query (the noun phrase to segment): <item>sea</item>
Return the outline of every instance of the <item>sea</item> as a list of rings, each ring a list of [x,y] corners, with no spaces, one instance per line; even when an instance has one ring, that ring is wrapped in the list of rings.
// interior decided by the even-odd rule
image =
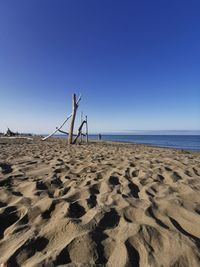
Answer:
[[[170,148],[175,148],[180,149],[191,150],[200,151],[200,135],[147,135],[125,135],[119,134],[121,135],[109,134],[102,134],[101,136],[101,140],[110,141],[125,142],[139,144],[144,144],[154,146]],[[94,140],[98,140],[98,135],[92,134],[94,135],[89,135],[89,139]],[[56,137],[66,138],[66,136],[64,135],[56,135]]]

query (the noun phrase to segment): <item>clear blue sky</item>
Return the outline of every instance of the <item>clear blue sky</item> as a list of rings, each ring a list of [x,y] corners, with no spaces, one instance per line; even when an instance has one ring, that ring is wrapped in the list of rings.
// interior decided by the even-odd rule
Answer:
[[[14,130],[39,133],[47,133],[51,131],[62,122],[71,109],[71,94],[75,92],[83,95],[79,111],[83,111],[88,114],[90,132],[108,132],[136,130],[200,130],[200,0],[166,0],[78,0],[0,0],[0,131],[5,131],[7,126]]]

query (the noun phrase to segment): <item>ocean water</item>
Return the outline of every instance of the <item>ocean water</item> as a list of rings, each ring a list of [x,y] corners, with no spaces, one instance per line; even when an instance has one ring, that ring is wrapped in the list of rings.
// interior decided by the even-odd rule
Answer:
[[[145,144],[155,146],[173,148],[183,149],[190,150],[195,150],[200,151],[200,135],[109,135],[103,134],[102,136],[102,140],[111,141],[129,142],[130,143]],[[93,140],[97,140],[98,139],[98,135],[89,135],[89,139]],[[59,137],[61,137],[65,138],[67,137],[63,135],[59,135]]]
[[[102,140],[118,141],[129,142],[134,143],[151,145],[155,146],[166,147],[176,148],[183,149],[200,150],[200,136],[198,135],[102,135]],[[93,138],[97,138],[97,136],[93,136]]]

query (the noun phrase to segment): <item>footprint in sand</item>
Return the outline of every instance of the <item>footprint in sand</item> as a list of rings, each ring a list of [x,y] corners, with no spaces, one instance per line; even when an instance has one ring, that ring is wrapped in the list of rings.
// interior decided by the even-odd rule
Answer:
[[[36,182],[36,189],[39,190],[47,190],[48,188],[45,183],[41,180],[40,180]]]
[[[79,218],[81,217],[86,213],[84,207],[83,207],[79,204],[76,202],[75,203],[71,203],[69,206],[68,212],[67,216],[71,218]]]
[[[135,267],[139,267],[140,257],[138,252],[133,245],[130,239],[129,239],[125,241],[125,245],[127,250],[128,257],[128,261],[130,265],[130,266]]]
[[[50,219],[51,218],[51,214],[55,209],[57,202],[56,201],[52,201],[51,205],[50,205],[49,209],[48,209],[41,214],[42,218],[45,219]]]
[[[110,176],[109,180],[108,180],[111,185],[115,186],[120,184],[119,179],[118,177],[114,176]]]
[[[0,163],[0,173],[5,174],[11,173],[12,172],[12,168],[11,165],[4,163]]]
[[[9,189],[13,188],[12,187],[12,184],[13,180],[12,176],[9,176],[9,177],[5,179],[1,179],[0,182],[0,187],[4,187],[4,186],[8,188]]]
[[[11,257],[8,261],[8,266],[21,266],[22,263],[33,256],[38,252],[40,252],[44,250],[47,245],[48,245],[49,241],[48,239],[42,236],[32,239],[28,240],[20,247],[17,250]]]
[[[140,192],[139,187],[135,184],[131,182],[128,184],[128,186],[130,190],[130,194],[135,198],[139,198],[138,192],[139,193]]]
[[[89,186],[89,190],[90,194],[95,194],[95,195],[100,193],[99,190],[99,184],[93,184],[90,188]]]
[[[100,221],[98,225],[98,227],[104,230],[107,229],[114,228],[118,226],[120,220],[120,216],[119,215],[115,209],[116,208],[111,208],[111,210],[110,211],[105,213],[103,217]]]
[[[68,247],[64,247],[61,251],[56,257],[56,258],[53,263],[54,265],[52,266],[58,266],[70,263],[71,261],[70,256],[68,251]]]
[[[177,181],[182,179],[182,178],[177,172],[173,172],[173,175],[172,173],[171,177],[173,181],[173,182],[177,182]]]
[[[108,238],[108,235],[104,233],[105,230],[112,229],[118,227],[120,219],[120,217],[115,208],[111,208],[110,211],[106,212],[100,220],[95,229],[91,232],[90,231],[90,236],[94,243],[95,243],[95,247],[94,245],[96,251],[95,264],[100,264],[100,266],[106,264],[108,260],[107,255],[106,257],[105,244],[102,243]]]
[[[2,238],[4,234],[4,231],[19,220],[20,218],[18,214],[17,208],[15,206],[11,206],[6,208],[5,208],[3,212],[0,215],[0,238]]]
[[[87,204],[89,208],[92,208],[96,206],[97,204],[97,199],[96,195],[93,194],[91,195],[90,196],[87,200]]]

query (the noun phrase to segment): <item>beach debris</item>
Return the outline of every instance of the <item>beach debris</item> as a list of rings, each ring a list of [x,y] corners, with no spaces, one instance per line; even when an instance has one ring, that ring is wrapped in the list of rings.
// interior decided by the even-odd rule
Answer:
[[[19,133],[16,133],[12,132],[8,127],[6,134],[5,132],[5,136],[7,136],[7,137],[19,135]]]
[[[68,137],[68,144],[72,144],[73,142],[73,134],[75,119],[76,118],[76,114],[78,107],[78,101],[76,99],[76,94],[73,94],[72,101],[72,113],[70,127]],[[80,98],[81,100],[81,97]]]
[[[79,104],[79,103],[81,99],[81,94],[78,99],[77,101],[76,94],[73,94],[72,99],[72,112],[61,125],[60,127],[56,127],[56,128],[57,129],[47,136],[41,139],[44,141],[58,132],[59,132],[68,136],[68,144],[76,144],[80,136],[80,140],[81,144],[83,140],[83,135],[85,138],[87,144],[88,142],[88,124],[87,115],[83,121],[83,113],[81,113],[81,123],[79,129],[78,127],[78,131],[77,135],[75,134],[74,133],[74,127],[77,111]],[[69,128],[69,132],[68,132],[61,130],[66,123],[71,117],[70,127]],[[82,131],[84,124],[85,126],[85,135]]]
[[[81,124],[79,128],[78,127],[78,132],[74,139],[73,138],[74,134],[73,133],[75,120],[78,107],[78,104],[76,104],[80,101],[76,101],[76,94],[73,94],[72,101],[72,114],[70,126],[68,137],[68,144],[75,144],[80,136],[81,138],[80,142],[81,141],[82,143],[82,137],[84,136],[86,137],[86,141],[88,144],[88,127],[87,117],[86,115],[85,120],[83,120],[83,113],[81,113]],[[82,129],[85,124],[86,128],[86,132],[87,133],[83,134]],[[81,97],[78,98],[81,99]]]
[[[8,128],[6,132],[7,133],[1,134],[0,133],[0,138],[3,139],[3,138],[16,139],[22,139],[33,140],[32,136],[33,136],[32,134],[28,133],[24,133],[14,132],[12,131]]]
[[[82,133],[82,129],[85,123],[87,129],[87,115],[86,118],[84,121],[83,120],[78,130],[78,133],[75,138],[73,142],[74,145],[80,136],[82,141],[82,136],[86,136],[86,142],[88,142],[88,136],[87,131],[86,129],[86,134],[84,134]]]

